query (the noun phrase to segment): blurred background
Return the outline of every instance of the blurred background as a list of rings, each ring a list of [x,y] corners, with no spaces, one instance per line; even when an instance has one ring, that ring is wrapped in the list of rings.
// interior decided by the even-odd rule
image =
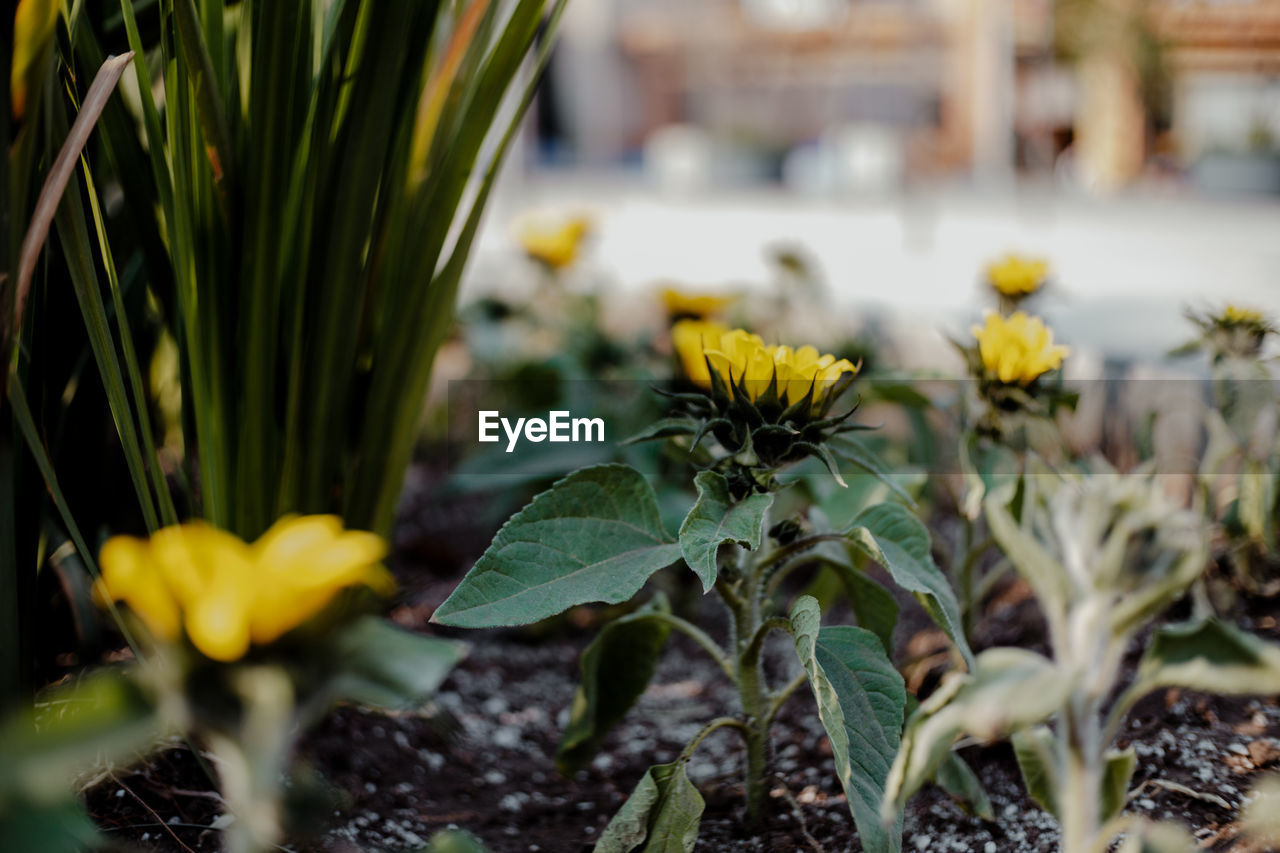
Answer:
[[[1184,310],[1231,301],[1278,313],[1280,304],[1280,0],[581,0],[572,4],[523,148],[509,165],[466,287],[468,296],[519,287],[511,270],[516,224],[531,211],[583,214],[593,222],[588,259],[594,286],[613,293],[617,312],[629,313],[627,296],[670,284],[707,290],[767,288],[777,276],[779,252],[803,257],[827,290],[832,306],[917,336],[922,363],[948,350],[940,331],[963,332],[981,310],[974,296],[985,263],[1010,251],[1048,258],[1057,284],[1038,307],[1067,343],[1120,356],[1160,355],[1187,337]]]

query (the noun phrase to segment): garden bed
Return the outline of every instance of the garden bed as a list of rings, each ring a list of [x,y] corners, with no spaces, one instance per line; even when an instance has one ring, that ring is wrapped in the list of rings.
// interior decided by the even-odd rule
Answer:
[[[634,710],[610,733],[590,767],[567,779],[556,771],[553,758],[578,678],[578,657],[594,633],[582,620],[565,620],[551,633],[493,631],[461,633],[472,649],[426,709],[392,715],[351,708],[336,710],[299,746],[303,761],[325,781],[331,799],[286,848],[294,851],[417,850],[436,830],[455,826],[473,832],[495,853],[587,851],[651,763],[671,761],[708,718],[735,711],[733,692],[715,665],[685,636],[673,634],[651,685]],[[1271,702],[1170,690],[1149,695],[1130,715],[1120,746],[1135,745],[1139,758],[1128,807],[1131,811],[1188,825],[1204,850],[1261,851],[1238,836],[1238,813],[1257,773],[1280,764],[1280,708]],[[827,739],[807,689],[794,696],[778,719],[768,817],[759,832],[744,827],[741,806],[741,751],[737,735],[723,730],[707,738],[688,770],[707,800],[697,851],[860,850]],[[219,834],[206,829],[221,813],[216,795],[185,747],[175,747],[139,766],[103,779],[88,792],[89,807],[100,827],[151,850],[219,850]],[[942,790],[928,786],[907,807],[903,849],[1016,853],[1057,850],[1057,823],[1028,798],[1008,744],[963,750],[991,798],[995,821],[973,817]],[[406,520],[400,537],[406,602],[395,614],[401,624],[424,631],[431,610],[451,589],[469,561],[459,552],[472,537],[454,523],[452,552],[437,551],[436,572],[423,569],[421,559],[451,527],[432,516]],[[1043,649],[1043,626],[1023,584],[1009,581],[993,594],[976,634],[976,649],[1002,644]],[[899,593],[905,611],[896,635],[899,663],[921,661],[906,668],[909,682],[927,692],[944,666],[942,635]],[[1268,601],[1244,599],[1236,621],[1273,641],[1280,635]],[[792,652],[781,642],[769,649],[765,667],[778,682],[799,671]],[[714,633],[720,633],[713,597],[699,601]]]

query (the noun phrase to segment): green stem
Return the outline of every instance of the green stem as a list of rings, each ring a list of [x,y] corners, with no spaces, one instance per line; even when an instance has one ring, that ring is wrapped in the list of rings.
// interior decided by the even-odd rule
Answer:
[[[729,727],[737,728],[744,733],[744,737],[751,734],[755,731],[744,722],[734,717],[720,717],[713,720],[701,729],[688,743],[677,758],[677,762],[683,762],[688,761],[701,742],[710,734],[720,728]]]
[[[766,717],[766,728],[770,727],[781,709],[794,693],[808,681],[807,673],[802,672],[789,682],[782,688],[774,693],[770,703]]]
[[[681,617],[665,612],[634,613],[630,618],[637,621],[643,619],[665,623],[687,635],[706,651],[715,661],[730,679],[735,679],[734,658],[704,631]]]
[[[1094,853],[1101,826],[1100,799],[1101,785],[1101,754],[1100,735],[1096,710],[1086,696],[1073,696],[1062,716],[1063,731],[1060,737],[1060,765],[1063,775],[1063,795],[1060,799],[1061,853]]]

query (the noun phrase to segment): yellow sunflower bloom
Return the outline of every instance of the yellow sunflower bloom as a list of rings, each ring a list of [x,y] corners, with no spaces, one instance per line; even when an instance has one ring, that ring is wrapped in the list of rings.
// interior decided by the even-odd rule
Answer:
[[[521,247],[529,257],[553,270],[560,270],[573,264],[577,258],[582,243],[590,230],[590,222],[584,217],[573,217],[568,219],[554,222],[529,219],[520,227],[518,236]]]
[[[1010,254],[988,265],[986,269],[986,278],[991,287],[1003,296],[1017,298],[1025,297],[1039,290],[1048,279],[1049,267],[1047,261]]]
[[[384,541],[372,533],[344,530],[337,516],[291,516],[283,518],[252,545],[200,521],[158,530],[149,540],[120,536],[107,541],[101,552],[102,577],[95,591],[100,599],[124,602],[159,642],[174,642],[183,630],[194,646],[210,659],[226,662],[238,660],[254,645],[268,644],[317,615],[343,589],[364,584],[385,595],[395,586],[381,562],[386,552]]]
[[[1048,371],[1059,368],[1063,359],[1070,351],[1067,347],[1053,344],[1053,334],[1040,319],[1019,311],[1006,318],[995,312],[987,312],[984,326],[975,326],[972,331],[978,343],[980,357],[985,370],[1006,384],[1027,385]]]
[[[787,346],[769,346],[758,336],[741,329],[730,330],[716,324],[686,319],[672,328],[673,342],[688,378],[701,387],[710,389],[712,385],[708,364],[720,376],[726,387],[733,384],[741,388],[748,398],[753,402],[766,393],[776,376],[778,396],[783,405],[789,405],[803,398],[812,388],[814,392],[814,409],[819,408],[837,380],[848,374],[856,374],[858,367],[846,359],[837,359],[831,354],[821,354],[813,346],[804,346],[794,350]]]

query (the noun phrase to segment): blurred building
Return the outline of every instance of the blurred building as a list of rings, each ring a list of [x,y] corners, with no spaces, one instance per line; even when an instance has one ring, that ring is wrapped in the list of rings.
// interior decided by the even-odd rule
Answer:
[[[780,179],[802,188],[883,189],[914,178],[959,174],[997,182],[1020,172],[1049,175],[1105,190],[1157,168],[1176,169],[1218,158],[1218,171],[1242,168],[1240,158],[1269,164],[1280,130],[1280,0],[594,0],[572,4],[553,73],[557,127],[579,164],[606,164],[645,152],[674,174],[728,183]],[[1193,175],[1211,183],[1225,177],[1209,168]]]

